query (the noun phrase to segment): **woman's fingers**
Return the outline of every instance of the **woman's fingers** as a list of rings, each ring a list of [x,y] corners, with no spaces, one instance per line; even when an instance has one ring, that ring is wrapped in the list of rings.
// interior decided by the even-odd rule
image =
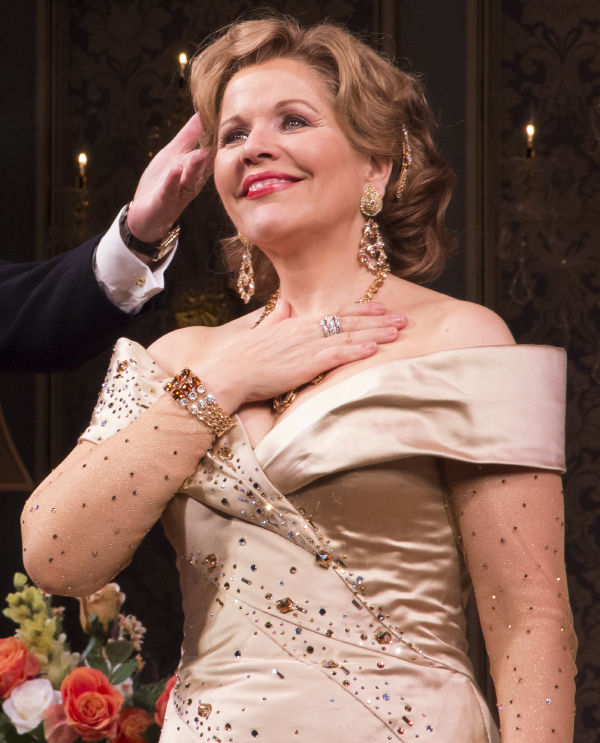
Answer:
[[[350,331],[342,332],[326,339],[327,344],[332,346],[345,345],[358,345],[368,342],[374,342],[378,344],[385,344],[395,341],[399,335],[398,327],[390,326],[388,327],[382,327],[366,328],[362,330]]]
[[[340,322],[340,332],[356,331],[374,328],[379,328],[394,327],[401,330],[406,324],[406,317],[401,314],[394,313],[390,314],[365,316],[351,316],[343,317],[339,316]]]
[[[331,314],[336,314],[340,317],[351,316],[362,316],[381,315],[385,314],[386,310],[385,304],[381,302],[358,302],[354,303],[341,305],[337,311],[337,312]]]
[[[312,360],[314,365],[313,370],[313,376],[323,373],[343,365],[369,357],[376,354],[378,343],[370,341],[361,343],[333,346],[322,350],[316,353]]]

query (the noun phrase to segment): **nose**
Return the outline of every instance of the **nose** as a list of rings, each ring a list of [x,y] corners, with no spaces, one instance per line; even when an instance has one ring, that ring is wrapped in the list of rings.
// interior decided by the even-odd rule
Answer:
[[[255,164],[263,160],[275,160],[279,155],[279,149],[272,129],[268,125],[257,123],[248,134],[247,138],[244,142],[242,156],[244,164],[248,166]]]

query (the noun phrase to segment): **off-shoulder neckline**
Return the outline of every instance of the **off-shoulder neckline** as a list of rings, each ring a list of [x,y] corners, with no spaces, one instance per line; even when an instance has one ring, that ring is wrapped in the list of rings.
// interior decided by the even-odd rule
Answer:
[[[359,370],[350,375],[332,383],[309,398],[300,402],[285,419],[274,425],[253,449],[255,457],[260,458],[258,452],[272,437],[278,429],[287,429],[290,425],[289,421],[294,419],[313,405],[333,391],[350,382],[355,382],[358,377],[395,365],[403,365],[408,363],[428,360],[453,354],[463,354],[467,352],[474,352],[489,351],[495,349],[521,349],[556,351],[566,353],[564,349],[548,345],[528,344],[514,344],[504,345],[476,346],[438,351],[422,355],[390,359]],[[244,432],[246,439],[248,439],[247,432],[238,414],[234,413],[232,417]]]

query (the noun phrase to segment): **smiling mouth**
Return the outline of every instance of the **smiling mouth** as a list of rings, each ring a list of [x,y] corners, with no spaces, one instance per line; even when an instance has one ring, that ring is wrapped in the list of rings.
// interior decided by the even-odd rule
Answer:
[[[287,184],[296,182],[295,180],[289,179],[269,178],[262,181],[254,182],[256,183],[251,184],[248,190],[248,193],[252,193],[260,189],[274,184],[285,183]]]
[[[246,185],[243,192],[243,196],[249,198],[254,198],[287,188],[302,180],[303,179],[291,176],[277,175],[270,175],[264,174],[268,177],[257,179],[252,179],[250,183]]]

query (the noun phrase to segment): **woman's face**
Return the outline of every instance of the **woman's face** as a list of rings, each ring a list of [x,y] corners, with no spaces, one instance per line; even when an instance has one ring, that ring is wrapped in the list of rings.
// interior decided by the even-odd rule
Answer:
[[[307,65],[293,59],[277,59],[241,70],[232,79],[224,92],[214,172],[216,186],[228,213],[237,228],[258,246],[276,245],[289,236],[308,238],[312,234],[328,235],[340,225],[354,225],[359,230],[364,222],[359,210],[360,198],[369,180],[378,186],[373,177],[374,164],[370,158],[356,152],[340,128],[331,107],[331,96],[325,85]]]

